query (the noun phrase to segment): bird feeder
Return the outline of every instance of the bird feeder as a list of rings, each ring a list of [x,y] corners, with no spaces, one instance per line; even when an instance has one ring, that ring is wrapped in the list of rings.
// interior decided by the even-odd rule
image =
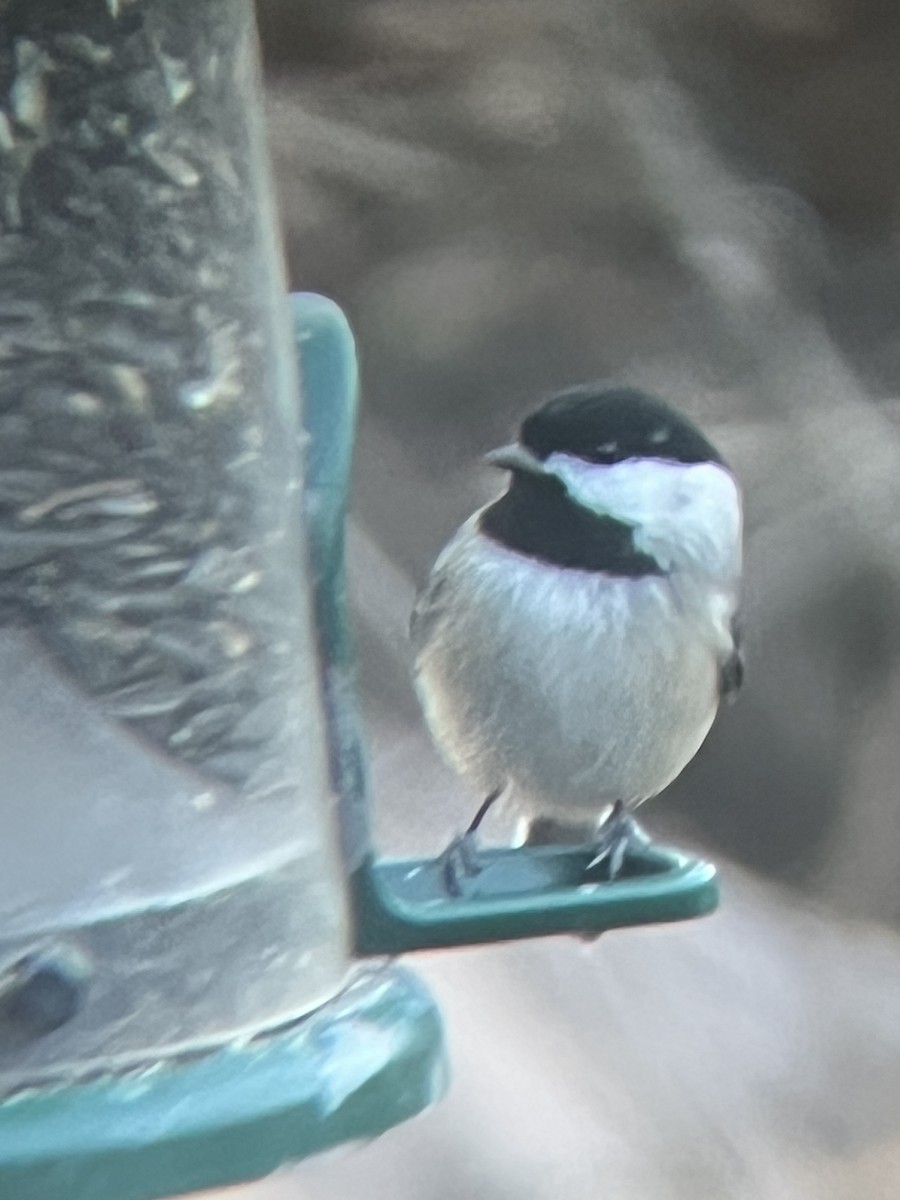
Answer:
[[[246,0],[66,0],[0,4],[0,672],[5,683],[0,701],[0,1194],[22,1200],[140,1200],[249,1178],[336,1142],[372,1136],[422,1108],[441,1091],[440,1023],[429,996],[406,971],[354,969],[352,921],[330,768],[303,515],[303,444],[295,365],[262,138],[253,12]]]
[[[253,8],[243,0],[0,0],[0,678],[0,813],[0,1195],[22,1200],[144,1200],[249,1179],[341,1141],[372,1137],[438,1098],[444,1082],[441,1024],[429,995],[407,970],[360,961],[401,951],[693,917],[716,904],[713,868],[654,846],[628,859],[614,884],[591,875],[587,848],[492,850],[472,896],[448,897],[434,861],[379,861],[370,843],[364,750],[354,706],[352,647],[343,610],[343,526],[357,392],[352,335],[337,308],[316,296],[285,297],[262,135]]]

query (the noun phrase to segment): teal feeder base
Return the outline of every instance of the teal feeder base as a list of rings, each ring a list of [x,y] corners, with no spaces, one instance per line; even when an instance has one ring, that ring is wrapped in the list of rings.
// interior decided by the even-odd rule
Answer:
[[[442,1095],[446,1081],[440,1019],[428,994],[409,972],[393,967],[363,974],[332,1002],[290,1027],[187,1060],[147,1065],[120,1076],[26,1091],[5,1100],[0,1128],[0,1196],[14,1200],[151,1200],[184,1192],[225,1186],[265,1176],[283,1164],[345,1142],[370,1139],[423,1110]]]

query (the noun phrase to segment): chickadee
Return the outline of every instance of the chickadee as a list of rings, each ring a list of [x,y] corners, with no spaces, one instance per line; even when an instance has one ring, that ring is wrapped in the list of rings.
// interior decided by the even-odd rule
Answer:
[[[608,858],[610,879],[618,873],[629,845],[647,839],[627,813],[671,783],[696,753],[714,722],[720,702],[737,694],[743,670],[735,623],[741,567],[742,498],[735,478],[713,445],[686,417],[661,400],[637,390],[588,385],[562,392],[531,414],[521,426],[518,441],[487,454],[487,462],[511,473],[506,493],[474,514],[445,545],[415,606],[412,622],[416,685],[432,735],[447,759],[485,799],[468,831],[447,850],[445,876],[450,892],[461,895],[460,875],[479,871],[473,841],[482,818],[497,798],[508,795],[522,816],[562,822],[607,817],[597,828],[595,862]]]

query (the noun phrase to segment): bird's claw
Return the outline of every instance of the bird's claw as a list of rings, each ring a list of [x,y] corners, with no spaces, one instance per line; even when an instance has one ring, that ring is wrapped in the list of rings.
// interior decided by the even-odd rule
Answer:
[[[464,833],[454,838],[441,856],[440,863],[445,887],[449,895],[458,898],[464,896],[466,891],[466,882],[474,879],[483,871],[484,865],[480,860],[477,843],[477,832],[485,817],[503,793],[503,787],[497,787],[487,794]]]
[[[453,839],[440,857],[440,863],[444,884],[448,894],[456,898],[463,897],[466,893],[468,884],[482,872],[483,868],[478,852],[477,841],[472,831],[468,831]]]
[[[600,828],[595,846],[595,853],[586,869],[590,870],[602,863],[608,863],[608,878],[611,882],[618,877],[622,869],[627,852],[641,850],[649,844],[650,839],[634,818],[627,813],[622,802],[617,800],[609,815]]]

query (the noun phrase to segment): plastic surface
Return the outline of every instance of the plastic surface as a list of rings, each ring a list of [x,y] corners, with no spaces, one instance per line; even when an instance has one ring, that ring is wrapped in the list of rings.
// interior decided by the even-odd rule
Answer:
[[[331,781],[338,799],[343,860],[349,873],[366,861],[371,843],[369,797],[365,750],[358,711],[352,638],[346,618],[345,525],[358,398],[358,371],[354,337],[344,314],[334,302],[316,294],[298,293],[290,296],[295,351],[298,359],[304,395],[303,418],[307,436],[304,497],[323,694],[329,736]]]
[[[536,847],[479,851],[480,874],[467,885],[467,895],[449,897],[440,864],[434,860],[369,861],[352,877],[357,917],[356,948],[360,954],[397,954],[417,950],[501,941],[565,933],[593,936],[611,929],[699,917],[714,910],[719,899],[715,870],[711,865],[656,845],[626,859],[620,876],[612,883],[587,868],[593,853],[589,847]]]
[[[11,1200],[148,1200],[263,1177],[284,1163],[343,1142],[373,1137],[439,1099],[446,1083],[439,1017],[429,996],[412,974],[394,967],[366,974],[336,999],[294,1026],[189,1062],[163,1064],[119,1077],[73,1087],[26,1092],[5,1102],[0,1121],[0,1195]]]
[[[6,7],[0,23],[10,136],[0,139],[0,312],[4,313],[4,368],[0,380],[0,667],[0,815],[0,994],[10,986],[18,998],[0,1008],[0,1096],[26,1086],[118,1070],[281,1027],[336,995],[352,969],[350,919],[334,807],[302,510],[303,468],[297,374],[261,117],[253,6],[244,0],[109,0],[29,0]],[[66,1021],[40,1038],[20,993],[21,962],[58,952],[85,958],[88,976]]]

